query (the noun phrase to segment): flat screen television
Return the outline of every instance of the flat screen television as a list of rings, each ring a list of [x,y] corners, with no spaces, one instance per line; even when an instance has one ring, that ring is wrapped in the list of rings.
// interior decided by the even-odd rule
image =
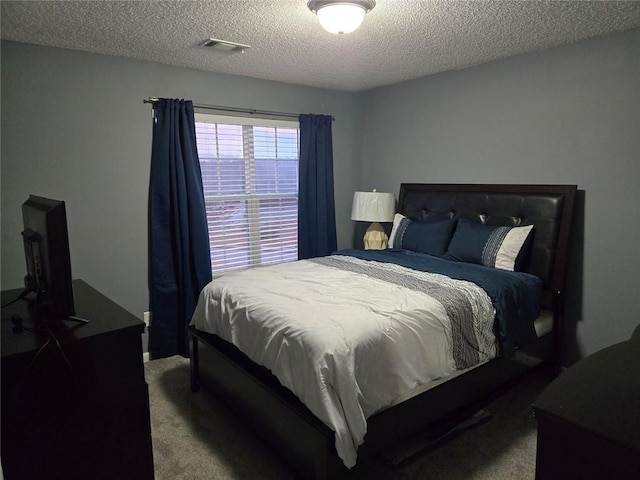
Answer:
[[[75,315],[69,243],[65,203],[62,201],[31,195],[22,206],[22,212],[24,229],[22,233],[27,269],[25,280],[25,294],[34,293],[36,320],[43,321],[69,318]]]

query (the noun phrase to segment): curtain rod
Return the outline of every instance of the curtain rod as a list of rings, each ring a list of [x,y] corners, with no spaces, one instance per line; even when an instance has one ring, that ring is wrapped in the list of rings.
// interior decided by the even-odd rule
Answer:
[[[243,113],[252,115],[273,116],[299,119],[299,114],[293,113],[282,112],[262,110],[250,109],[233,107],[213,105],[199,104],[193,103],[194,108],[213,110],[226,112]],[[143,103],[150,103],[154,109],[160,98],[155,97],[151,97],[147,99],[143,99]],[[333,115],[331,120],[335,121],[335,117]]]

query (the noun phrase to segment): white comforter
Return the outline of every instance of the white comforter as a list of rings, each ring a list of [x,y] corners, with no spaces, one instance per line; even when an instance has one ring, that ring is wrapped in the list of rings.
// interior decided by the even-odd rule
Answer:
[[[494,310],[484,290],[469,282],[454,280],[444,276],[416,271],[395,265],[342,257],[339,262],[349,269],[307,260],[223,274],[203,289],[191,323],[199,330],[215,334],[235,345],[255,362],[266,367],[320,419],[335,432],[335,444],[337,452],[347,467],[355,466],[358,446],[363,442],[367,429],[366,418],[392,403],[399,395],[429,381],[448,376],[456,370],[453,348],[452,322],[443,303],[418,288],[396,283],[353,271],[365,266],[392,276],[399,275],[413,283],[429,282],[441,286],[453,286],[464,291],[473,312],[472,334],[477,347],[479,362],[495,357],[497,350],[493,334]]]

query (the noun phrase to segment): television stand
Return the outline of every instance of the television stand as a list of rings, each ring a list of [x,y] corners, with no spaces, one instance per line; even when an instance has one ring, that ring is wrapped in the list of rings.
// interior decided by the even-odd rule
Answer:
[[[2,309],[1,356],[1,434],[0,453],[5,479],[54,480],[86,479],[91,480],[150,480],[154,479],[149,407],[148,389],[144,376],[141,335],[144,330],[144,323],[81,280],[75,280],[73,284],[78,322],[71,323],[57,319],[37,325],[33,316],[33,305],[28,302],[16,302]],[[3,305],[19,295],[20,289],[1,292]],[[23,328],[13,330],[13,317],[21,319]]]

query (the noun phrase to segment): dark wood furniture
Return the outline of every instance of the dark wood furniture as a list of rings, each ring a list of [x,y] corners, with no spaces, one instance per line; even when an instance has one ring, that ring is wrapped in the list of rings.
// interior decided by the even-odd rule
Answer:
[[[582,360],[563,373],[547,387],[534,404],[534,412],[538,422],[536,478],[540,480],[555,479],[640,479],[640,326],[630,340],[604,349]]]
[[[234,346],[215,336],[191,328],[191,379],[194,392],[201,386],[212,391],[249,423],[252,427],[301,478],[337,478],[348,473],[335,452],[333,432],[310,412],[290,391],[280,385],[270,372],[252,362]],[[456,216],[494,225],[535,225],[533,242],[523,270],[538,275],[543,281],[543,307],[554,312],[555,331],[559,331],[568,241],[576,185],[478,185],[402,184],[398,204],[398,211],[411,218],[421,220]],[[554,362],[557,349],[556,334],[548,334],[532,344],[520,346],[513,358],[499,358],[369,418],[364,444],[357,449],[359,458],[392,446],[412,433],[452,416],[457,416],[486,401],[498,390],[517,377],[544,362]]]
[[[1,396],[1,460],[5,480],[19,480],[128,479],[145,480],[154,478],[149,410],[148,388],[144,378],[141,338],[144,323],[81,280],[73,282],[77,316],[89,320],[87,324],[68,321],[50,322],[45,326],[35,324],[29,302],[20,300],[2,309]],[[3,305],[19,296],[20,289],[1,292]],[[23,331],[13,325],[19,314]]]

